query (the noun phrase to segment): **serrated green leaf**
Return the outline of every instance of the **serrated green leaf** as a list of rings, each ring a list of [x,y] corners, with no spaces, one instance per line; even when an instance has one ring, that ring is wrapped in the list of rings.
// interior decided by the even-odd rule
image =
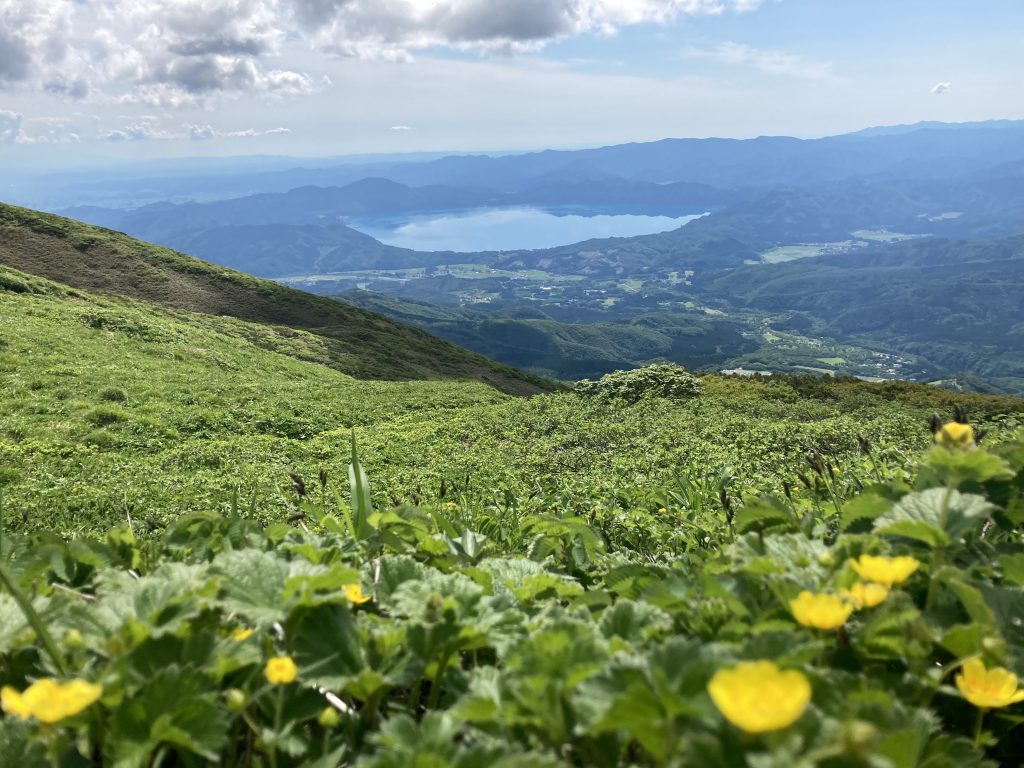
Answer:
[[[936,446],[931,449],[927,455],[925,465],[935,476],[942,485],[957,487],[967,482],[983,483],[995,480],[1011,480],[1015,474],[1006,460],[983,449],[971,450],[952,450]]]
[[[734,524],[739,533],[746,533],[751,531],[781,528],[793,529],[795,525],[791,511],[779,500],[771,497],[760,497],[753,499],[747,500],[736,514]]]
[[[984,497],[940,488],[933,488],[909,494],[899,501],[892,510],[879,517],[875,523],[875,531],[880,534],[915,539],[933,547],[945,547],[980,526],[981,521],[995,509]]]
[[[892,509],[893,501],[879,494],[867,491],[849,500],[843,505],[840,517],[840,530],[847,531],[857,526],[858,531],[871,530],[869,524]]]

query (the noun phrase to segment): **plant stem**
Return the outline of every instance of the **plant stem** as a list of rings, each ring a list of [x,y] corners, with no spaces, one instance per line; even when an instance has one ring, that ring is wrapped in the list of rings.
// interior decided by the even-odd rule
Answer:
[[[441,685],[451,654],[451,650],[446,650],[440,658],[438,662],[438,668],[433,681],[428,698],[427,709],[431,710],[436,708],[439,701],[441,690]]]
[[[938,545],[933,552],[929,572],[929,582],[925,607],[927,611],[933,608],[936,598],[938,581],[935,576],[942,565],[944,560],[944,548]],[[955,489],[951,483],[947,488],[943,498],[942,505],[940,510],[939,527],[944,532],[946,528],[946,521],[952,496]]]
[[[275,742],[271,747],[269,756],[271,768],[277,768],[277,760],[276,741],[279,736],[280,732],[283,703],[283,687],[279,685],[277,688],[277,692],[275,704],[274,725],[274,732]]]
[[[987,712],[986,708],[979,708],[974,733],[974,746],[978,748],[981,744],[981,740],[983,724],[984,719]]]
[[[62,656],[40,617],[25,594],[19,588],[2,563],[0,563],[0,580],[10,593],[42,643],[44,648],[61,675],[66,675],[66,667]]]

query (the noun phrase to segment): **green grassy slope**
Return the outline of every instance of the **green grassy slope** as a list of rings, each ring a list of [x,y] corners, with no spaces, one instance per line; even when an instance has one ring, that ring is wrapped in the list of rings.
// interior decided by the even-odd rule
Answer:
[[[799,379],[758,382],[705,377],[707,395],[688,402],[657,401],[616,409],[568,394],[528,399],[507,396],[480,382],[451,380],[388,382],[357,380],[323,364],[325,339],[313,333],[175,309],[77,290],[0,267],[0,480],[4,485],[7,524],[64,531],[101,529],[115,521],[149,521],[158,526],[188,511],[228,508],[235,492],[265,520],[285,518],[290,508],[287,471],[294,469],[312,482],[323,469],[333,485],[346,485],[349,429],[355,427],[381,504],[461,498],[488,505],[507,492],[531,506],[558,505],[584,511],[604,497],[645,505],[645,487],[663,487],[680,468],[691,467],[702,476],[733,468],[742,478],[739,488],[776,487],[799,466],[808,444],[841,458],[855,456],[857,432],[906,450],[927,443],[926,419],[933,409],[960,402],[977,416],[990,419],[1024,409],[1024,401],[957,394],[911,385],[879,385]]]
[[[551,388],[548,383],[445,342],[418,329],[406,327],[381,316],[217,266],[107,230],[51,215],[0,204],[0,264],[86,290],[132,297],[171,307],[220,316],[224,315],[261,324],[302,329],[320,338],[317,361],[359,378],[384,379],[471,378],[485,381],[505,391],[527,394]]]
[[[328,356],[324,338],[310,332],[160,307],[129,299],[87,293],[0,267],[0,478],[15,488],[8,496],[30,511],[34,525],[76,529],[138,511],[166,512],[200,508],[232,486],[250,487],[254,483],[269,493],[294,459],[289,446],[327,431],[428,415],[478,404],[497,403],[508,397],[479,381],[360,381],[318,362]]]

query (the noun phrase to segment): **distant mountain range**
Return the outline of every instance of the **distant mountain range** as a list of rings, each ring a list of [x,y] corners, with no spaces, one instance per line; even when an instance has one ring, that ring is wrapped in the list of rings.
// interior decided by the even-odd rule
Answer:
[[[67,214],[227,266],[331,296],[362,288],[374,293],[345,293],[347,300],[402,318],[506,362],[567,380],[664,357],[692,366],[745,365],[867,374],[880,366],[887,376],[935,377],[984,376],[999,389],[1024,390],[1019,274],[1024,223],[1024,121],[993,121],[988,123],[899,125],[810,141],[774,136],[747,140],[677,139],[573,151],[552,151],[500,156],[461,156],[268,172],[247,178],[262,191],[229,199],[200,202],[159,202],[128,208],[79,206]],[[638,213],[676,216],[711,211],[681,228],[653,235],[593,240],[544,249],[462,253],[418,251],[386,245],[354,228],[370,224],[525,205],[560,214]],[[790,328],[789,347],[773,346],[768,328]],[[877,352],[900,362],[879,362]]]

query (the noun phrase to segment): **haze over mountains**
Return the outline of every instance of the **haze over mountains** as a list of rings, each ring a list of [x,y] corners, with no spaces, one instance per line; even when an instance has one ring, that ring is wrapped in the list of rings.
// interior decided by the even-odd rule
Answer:
[[[62,191],[64,204],[120,200],[119,206],[69,205],[62,213],[250,273],[380,310],[498,359],[549,376],[570,380],[665,358],[694,367],[737,367],[944,380],[986,389],[1020,391],[1024,383],[1024,340],[1021,277],[1024,225],[1024,122],[994,121],[968,124],[931,123],[875,128],[829,138],[681,139],[580,150],[489,156],[453,156],[201,176],[188,176],[72,184]],[[494,250],[472,253],[394,248],[360,231],[488,211],[530,209],[551,216],[705,216],[669,232],[588,241],[532,251],[497,241]],[[243,187],[253,194],[230,196]]]

